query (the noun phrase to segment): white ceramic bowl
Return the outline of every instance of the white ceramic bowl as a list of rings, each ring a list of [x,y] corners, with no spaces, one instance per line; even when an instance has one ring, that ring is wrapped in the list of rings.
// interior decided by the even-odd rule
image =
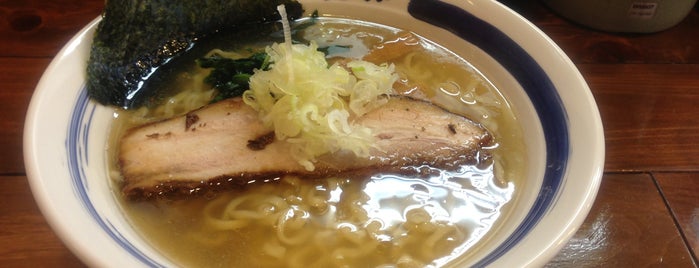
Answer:
[[[461,259],[455,266],[523,267],[543,265],[562,247],[584,220],[595,198],[603,171],[604,143],[601,121],[595,102],[583,78],[569,59],[552,41],[533,25],[498,2],[486,0],[462,1],[455,0],[373,1],[358,0],[348,1],[303,0],[306,11],[318,10],[321,14],[366,20],[413,31],[446,47],[469,61],[499,88],[514,107],[522,125],[531,166],[524,184],[519,187],[520,195],[505,223],[468,259]],[[27,114],[24,147],[27,172],[36,201],[53,229],[72,251],[90,266],[136,267],[143,266],[159,267],[172,265],[137,234],[122,215],[108,183],[105,147],[113,111],[88,99],[85,87],[85,66],[97,18],[76,35],[60,52],[46,70],[36,89]]]

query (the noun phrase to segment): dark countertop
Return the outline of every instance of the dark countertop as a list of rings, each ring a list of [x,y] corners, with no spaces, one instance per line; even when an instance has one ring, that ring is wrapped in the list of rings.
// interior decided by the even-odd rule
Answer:
[[[574,24],[554,14],[538,1],[504,1],[550,36],[571,58],[587,81],[598,104],[604,124],[607,150],[604,176],[598,197],[586,221],[572,239],[548,265],[554,267],[697,267],[699,250],[699,11],[696,7],[687,18],[673,28],[655,34],[611,34],[588,29]],[[26,1],[0,1],[0,121],[0,195],[5,198],[0,204],[0,261],[5,267],[54,266],[81,266],[80,262],[61,242],[51,230],[35,204],[26,179],[22,153],[22,132],[27,105],[40,76],[58,50],[78,31],[101,12],[105,0],[58,0],[46,1],[30,0]]]

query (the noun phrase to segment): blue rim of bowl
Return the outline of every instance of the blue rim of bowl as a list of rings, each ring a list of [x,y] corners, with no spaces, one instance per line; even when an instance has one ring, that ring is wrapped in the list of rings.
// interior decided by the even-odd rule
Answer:
[[[410,0],[407,11],[415,18],[451,32],[462,39],[482,49],[504,67],[517,80],[529,97],[537,112],[544,133],[546,148],[546,168],[539,194],[531,209],[522,222],[507,239],[488,255],[475,264],[474,267],[484,267],[503,255],[521,240],[539,221],[543,217],[554,202],[558,191],[563,180],[570,150],[567,113],[553,83],[543,69],[530,54],[504,33],[489,23],[456,6],[436,0]]]
[[[493,251],[476,263],[474,267],[486,266],[501,257],[525,237],[546,213],[554,202],[563,180],[569,154],[569,143],[567,114],[554,85],[546,73],[530,54],[496,27],[459,7],[436,0],[411,0],[408,5],[408,13],[415,18],[451,32],[462,39],[475,45],[484,51],[504,67],[518,81],[529,97],[535,108],[539,117],[545,138],[546,150],[546,167],[542,185],[539,194],[532,207],[522,222],[508,238]],[[88,135],[96,105],[88,98],[86,89],[83,85],[71,114],[71,121],[67,131],[66,148],[70,175],[75,196],[80,200],[83,207],[93,219],[118,245],[143,264],[152,267],[164,267],[164,265],[149,257],[125,238],[108,220],[103,217],[95,207],[89,196],[89,186],[84,169],[88,164]]]
[[[97,107],[88,96],[86,87],[83,85],[80,91],[71,117],[71,121],[68,130],[66,142],[66,149],[68,156],[68,169],[72,182],[72,187],[75,195],[78,199],[83,207],[102,230],[116,243],[127,252],[142,263],[152,267],[166,267],[149,257],[135,246],[107,219],[103,217],[95,207],[89,195],[89,184],[85,172],[85,168],[89,166],[89,134],[93,116]]]

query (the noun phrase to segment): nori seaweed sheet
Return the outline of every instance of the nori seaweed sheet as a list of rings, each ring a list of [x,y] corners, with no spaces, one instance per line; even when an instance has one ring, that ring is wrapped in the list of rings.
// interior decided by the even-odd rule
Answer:
[[[303,10],[298,2],[291,0],[116,0],[108,0],[94,37],[87,66],[87,88],[89,96],[100,103],[128,108],[138,107],[148,103],[148,99],[154,96],[156,92],[145,92],[142,86],[147,78],[156,73],[158,68],[166,64],[173,58],[187,51],[198,40],[208,35],[222,30],[240,28],[261,23],[279,20],[279,15],[276,8],[279,4],[285,4],[290,20],[302,16]]]

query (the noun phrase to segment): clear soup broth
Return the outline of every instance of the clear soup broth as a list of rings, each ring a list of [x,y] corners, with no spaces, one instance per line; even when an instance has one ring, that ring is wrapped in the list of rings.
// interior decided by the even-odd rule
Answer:
[[[155,248],[178,265],[192,267],[408,267],[443,266],[457,258],[465,258],[487,239],[507,217],[507,207],[517,196],[516,189],[525,173],[525,150],[521,131],[514,113],[504,97],[485,77],[466,61],[435,43],[403,30],[354,20],[333,18],[316,18],[297,23],[296,38],[313,41],[328,49],[329,62],[338,62],[346,58],[361,58],[395,65],[400,78],[395,87],[398,93],[428,100],[450,111],[467,117],[483,125],[494,136],[497,146],[487,149],[492,156],[489,162],[463,166],[454,171],[438,170],[430,177],[409,177],[377,173],[365,178],[333,177],[318,180],[290,176],[253,182],[244,188],[214,195],[180,200],[128,201],[120,193],[120,176],[115,150],[110,150],[113,186],[126,216],[138,232]],[[164,85],[176,89],[174,95],[156,106],[116,113],[111,148],[118,148],[119,137],[127,129],[149,122],[185,113],[206,104],[213,94],[213,89],[203,81],[208,71],[197,67],[195,61],[183,62],[181,69]],[[243,57],[273,41],[279,42],[279,32],[272,31],[266,40],[251,40],[226,51],[216,50],[210,52],[233,57]],[[227,43],[218,47],[230,47]]]

